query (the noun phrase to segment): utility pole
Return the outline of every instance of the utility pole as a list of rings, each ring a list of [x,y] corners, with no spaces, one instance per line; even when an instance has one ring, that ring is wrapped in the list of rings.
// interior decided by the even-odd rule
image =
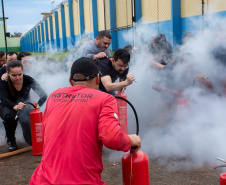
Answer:
[[[6,54],[8,51],[7,44],[6,33],[6,29],[5,18],[4,9],[4,5],[3,0],[2,1],[2,10],[3,16],[4,30],[5,44],[6,50]]]

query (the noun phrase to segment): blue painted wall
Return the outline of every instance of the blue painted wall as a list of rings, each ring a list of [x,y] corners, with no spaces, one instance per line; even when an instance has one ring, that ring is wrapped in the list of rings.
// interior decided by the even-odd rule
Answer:
[[[84,14],[84,7],[83,0],[78,0],[79,4],[79,15],[80,29],[81,35],[74,35],[74,25],[73,15],[72,0],[68,0],[69,12],[70,36],[66,38],[65,20],[65,16],[63,4],[60,8],[61,9],[62,31],[62,38],[59,38],[59,33],[58,14],[56,10],[54,13],[55,17],[56,35],[56,39],[53,39],[52,16],[49,17],[50,25],[50,39],[48,36],[47,22],[46,20],[41,23],[41,33],[39,29],[37,31],[31,30],[25,37],[21,39],[21,51],[45,51],[47,45],[49,41],[56,50],[60,51],[64,50],[69,49],[71,45],[79,44],[82,34],[85,33]],[[182,36],[187,32],[192,32],[194,33],[202,29],[202,15],[181,18],[181,5],[180,7],[181,0],[171,0],[171,16],[170,20],[141,25],[147,30],[151,30],[150,33],[143,34],[141,39],[144,43],[152,34],[162,33],[165,34],[167,39],[171,44],[172,46],[176,46],[177,44],[181,44],[182,40]],[[112,42],[108,49],[115,50],[121,48],[129,44],[134,45],[135,41],[132,43],[125,40],[124,36],[130,34],[130,32],[135,30],[133,28],[121,29],[117,30],[116,11],[116,0],[108,0],[109,4],[110,24],[110,29],[115,29],[112,31],[110,31],[112,36]],[[86,34],[94,38],[95,38],[98,33],[98,23],[97,0],[91,0],[92,4],[93,33]],[[135,0],[135,16],[133,20],[136,24],[142,17],[142,0]],[[226,17],[226,10],[221,12],[213,13],[215,15],[219,16]],[[46,39],[46,43],[44,40],[44,35],[43,24],[45,24]],[[132,34],[135,40],[136,38],[136,34]],[[37,33],[39,38],[37,41]],[[42,36],[42,42],[40,39]]]

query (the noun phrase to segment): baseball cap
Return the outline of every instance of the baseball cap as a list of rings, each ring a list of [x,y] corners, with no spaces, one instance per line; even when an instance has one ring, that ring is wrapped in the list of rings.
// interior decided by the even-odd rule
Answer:
[[[86,81],[96,77],[99,72],[98,66],[96,65],[94,61],[88,58],[86,58],[82,57],[82,58],[77,59],[73,64],[71,68],[71,76],[70,74],[71,80],[76,81]],[[74,76],[76,74],[81,74],[85,76],[85,78],[83,79],[75,79]]]

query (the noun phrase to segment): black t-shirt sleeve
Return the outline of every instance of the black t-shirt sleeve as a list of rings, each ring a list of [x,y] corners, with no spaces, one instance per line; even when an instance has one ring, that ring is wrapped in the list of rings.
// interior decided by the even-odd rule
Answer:
[[[101,77],[109,75],[110,77],[111,67],[112,67],[111,62],[109,59],[98,59],[97,58],[96,63],[98,66],[100,73]]]
[[[1,77],[5,72],[6,74],[6,66],[2,66],[0,69],[0,79]]]
[[[38,101],[39,106],[42,106],[45,102],[47,98],[47,94],[46,93],[40,85],[31,77],[29,78],[31,79],[29,79],[31,83],[31,88],[39,95],[40,99]]]
[[[0,103],[9,108],[13,109],[13,108],[16,104],[9,100],[8,92],[7,88],[8,90],[8,86],[7,82],[3,81],[0,80]]]

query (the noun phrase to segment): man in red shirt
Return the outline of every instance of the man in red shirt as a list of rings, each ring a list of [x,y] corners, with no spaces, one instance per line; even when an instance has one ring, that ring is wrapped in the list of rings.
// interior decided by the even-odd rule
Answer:
[[[61,88],[53,92],[48,98],[43,118],[43,127],[44,141],[42,161],[33,174],[30,181],[30,185],[65,184],[89,184],[102,185],[107,183],[101,181],[101,173],[103,169],[102,160],[102,149],[103,145],[111,149],[121,151],[127,151],[132,147],[136,147],[136,152],[141,146],[141,141],[138,135],[127,135],[122,131],[118,120],[118,115],[117,104],[115,98],[111,95],[98,90],[99,82],[99,71],[97,65],[90,59],[84,58],[80,58],[72,64],[70,80],[72,87]]]

